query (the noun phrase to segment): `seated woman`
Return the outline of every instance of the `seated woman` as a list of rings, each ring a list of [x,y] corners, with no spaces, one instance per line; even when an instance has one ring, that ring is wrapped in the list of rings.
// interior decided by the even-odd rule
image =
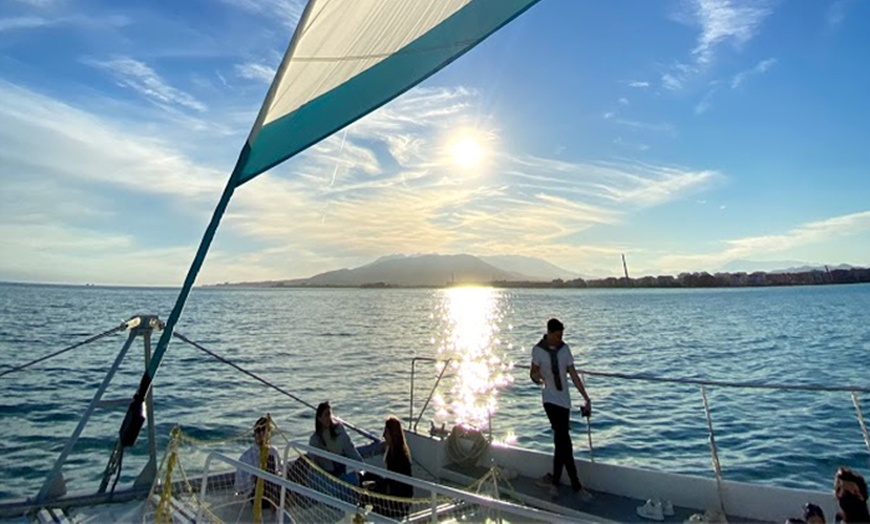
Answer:
[[[323,402],[317,406],[315,422],[315,431],[309,439],[309,445],[350,459],[362,462],[362,457],[356,449],[342,424],[332,418],[332,410],[329,402]],[[321,468],[331,475],[354,485],[360,485],[357,472],[348,473],[345,465],[334,462],[330,460],[314,456],[313,460]]]
[[[253,429],[254,443],[240,456],[239,461],[248,464],[257,468],[261,467],[260,459],[261,453],[261,448],[268,448],[264,470],[277,475],[280,470],[280,456],[277,450],[270,445],[270,436],[271,432],[270,421],[269,417],[261,417],[256,422]],[[253,501],[256,485],[254,475],[246,471],[236,470],[234,484],[236,492],[247,495]],[[265,483],[262,505],[265,508],[270,500],[277,507],[277,486],[271,483]]]
[[[411,457],[399,419],[391,416],[386,420],[383,435],[386,447],[384,457],[385,468],[391,472],[412,477]],[[381,494],[406,499],[412,498],[414,494],[414,487],[398,480],[372,475],[374,482],[374,491]],[[372,502],[376,512],[391,518],[400,519],[408,515],[410,503],[373,497]]]
[[[386,451],[384,457],[386,467],[389,471],[412,477],[411,457],[401,424],[398,418],[391,416],[386,421],[383,435],[386,443]],[[413,497],[413,486],[391,479],[386,479],[382,492],[392,496],[408,498]]]
[[[845,466],[839,468],[835,475],[834,489],[836,498],[841,511],[836,515],[836,520],[849,524],[859,522],[863,523],[870,522],[870,512],[867,505],[868,493],[867,483],[862,475]]]

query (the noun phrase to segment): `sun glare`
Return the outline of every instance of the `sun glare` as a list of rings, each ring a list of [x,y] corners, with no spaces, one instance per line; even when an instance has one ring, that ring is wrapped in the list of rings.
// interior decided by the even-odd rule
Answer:
[[[503,296],[499,291],[488,288],[451,288],[443,291],[440,311],[436,316],[445,330],[438,352],[440,358],[450,358],[453,381],[448,396],[434,399],[440,418],[450,418],[454,422],[480,428],[487,426],[490,417],[496,410],[499,390],[512,382],[508,364],[504,359],[502,343],[499,338],[499,325],[505,305]]]
[[[480,163],[484,155],[484,151],[479,141],[473,137],[466,134],[454,140],[450,147],[450,152],[455,163],[460,166],[465,168],[472,167]]]

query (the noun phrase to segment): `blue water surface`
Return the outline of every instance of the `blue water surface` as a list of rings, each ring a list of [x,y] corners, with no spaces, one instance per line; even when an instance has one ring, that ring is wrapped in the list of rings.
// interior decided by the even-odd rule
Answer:
[[[870,387],[870,284],[808,287],[675,290],[371,289],[279,289],[195,288],[176,330],[311,404],[330,399],[338,416],[378,434],[387,414],[408,419],[412,357],[452,358],[437,396],[420,423],[462,420],[488,426],[491,417],[494,438],[545,451],[551,450],[551,437],[537,387],[528,380],[529,349],[540,337],[547,318],[557,316],[566,324],[565,336],[581,369],[678,378]],[[870,459],[849,393],[706,388],[724,478],[793,487],[829,489],[835,468],[843,463],[870,474]],[[35,494],[125,340],[127,335],[119,333],[0,379],[0,501],[16,500]],[[591,432],[596,460],[713,477],[708,432],[699,386],[586,377],[594,405]],[[175,423],[205,438],[238,434],[268,411],[289,438],[307,438],[314,425],[310,408],[259,383],[190,346],[174,340],[154,382],[158,449],[163,448]],[[108,329],[139,312],[167,316],[178,290],[0,284],[0,370],[22,364]],[[98,409],[63,472],[72,491],[95,489],[116,439],[124,409]],[[128,401],[143,374],[143,344],[136,342],[104,398]],[[424,360],[415,377],[415,417],[419,414],[439,367]],[[125,456],[121,485],[131,482],[146,461],[146,438]],[[575,414],[572,428],[577,457],[588,454],[585,422]],[[858,398],[870,416],[870,394]]]

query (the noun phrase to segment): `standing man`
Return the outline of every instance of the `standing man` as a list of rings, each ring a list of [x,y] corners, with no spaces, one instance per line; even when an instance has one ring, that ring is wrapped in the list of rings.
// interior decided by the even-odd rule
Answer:
[[[573,456],[573,447],[570,435],[570,393],[565,381],[569,374],[575,386],[585,400],[585,404],[581,409],[582,416],[587,417],[591,416],[591,401],[575,368],[572,354],[569,347],[562,339],[564,328],[563,324],[556,318],[551,318],[547,323],[547,334],[533,347],[530,377],[533,382],[542,386],[542,401],[554,435],[553,471],[542,479],[539,484],[550,487],[550,497],[557,497],[563,465],[567,471],[574,492],[584,500],[591,497],[583,488],[577,474]]]

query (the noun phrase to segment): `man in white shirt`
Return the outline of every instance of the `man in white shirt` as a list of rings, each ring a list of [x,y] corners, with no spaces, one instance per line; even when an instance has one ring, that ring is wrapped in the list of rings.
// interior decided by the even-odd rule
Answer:
[[[260,453],[261,447],[268,447],[265,470],[274,474],[279,474],[281,470],[280,456],[276,448],[270,445],[270,436],[271,432],[270,421],[269,417],[261,417],[255,424],[253,429],[254,443],[240,456],[239,461],[260,468]],[[255,483],[254,475],[246,471],[236,470],[234,483],[235,491],[249,497],[253,502]],[[276,497],[277,487],[271,483],[265,483],[263,507],[267,507],[267,500],[277,507],[278,500]]]
[[[570,375],[574,385],[584,398],[585,404],[580,411],[585,418],[591,416],[591,401],[575,368],[572,354],[568,345],[562,341],[564,326],[558,319],[552,318],[547,322],[547,334],[533,347],[530,377],[533,382],[542,386],[542,402],[554,433],[554,442],[553,471],[542,479],[541,484],[550,486],[550,496],[556,497],[563,467],[567,471],[574,492],[584,499],[589,498],[589,494],[584,490],[578,477],[573,457],[573,446],[570,435],[570,393],[566,383],[566,376]]]

